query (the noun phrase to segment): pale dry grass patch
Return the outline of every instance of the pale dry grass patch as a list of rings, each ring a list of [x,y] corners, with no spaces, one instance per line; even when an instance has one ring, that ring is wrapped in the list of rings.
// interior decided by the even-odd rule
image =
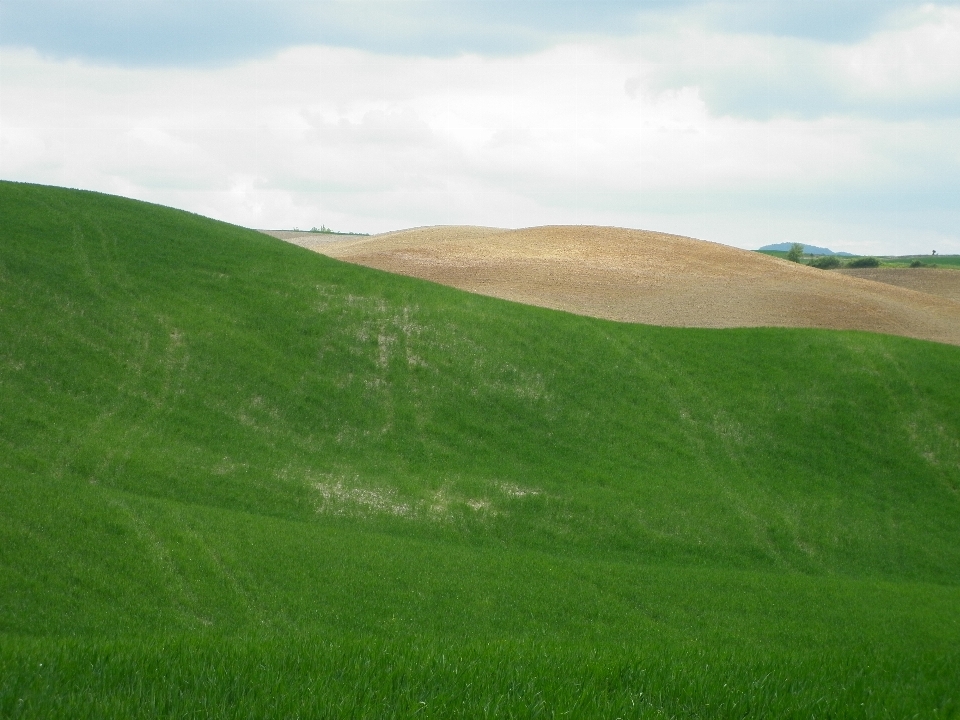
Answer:
[[[365,482],[359,477],[327,473],[317,476],[288,467],[277,474],[278,479],[287,481],[301,475],[316,493],[316,512],[323,514],[357,517],[378,515],[435,522],[448,522],[460,516],[479,519],[492,518],[509,514],[496,500],[496,495],[512,500],[544,496],[543,490],[507,482],[491,482],[487,484],[494,494],[458,491],[454,485],[448,483],[420,497],[404,495],[397,488]]]
[[[465,495],[445,486],[438,489],[424,497],[404,497],[395,488],[363,484],[359,477],[347,478],[325,473],[321,482],[313,482],[312,487],[317,493],[317,513],[356,517],[384,515],[413,520],[446,522],[463,515],[475,518],[491,518],[505,513],[488,497]],[[540,493],[508,485],[508,490],[503,493],[513,497],[523,497]]]

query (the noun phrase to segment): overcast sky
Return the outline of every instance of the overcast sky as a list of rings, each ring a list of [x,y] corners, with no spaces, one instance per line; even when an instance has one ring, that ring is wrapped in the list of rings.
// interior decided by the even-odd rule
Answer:
[[[93,189],[153,201],[256,228],[318,227],[371,232],[434,224],[478,224],[509,227],[562,223],[619,225],[680,233],[747,248],[791,240],[860,253],[960,253],[960,3],[920,4],[891,0],[569,1],[511,0],[425,1],[161,0],[0,0],[0,178]]]

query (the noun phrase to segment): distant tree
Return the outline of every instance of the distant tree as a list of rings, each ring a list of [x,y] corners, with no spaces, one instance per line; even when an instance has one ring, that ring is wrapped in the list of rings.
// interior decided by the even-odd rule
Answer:
[[[793,243],[790,248],[787,254],[787,259],[792,262],[796,262],[799,263],[802,257],[804,250],[804,246],[799,243]]]
[[[875,268],[880,266],[880,263],[878,259],[873,257],[862,257],[851,260],[847,263],[847,267],[852,268]]]
[[[836,256],[828,255],[824,255],[814,259],[808,263],[809,266],[821,269],[832,269],[840,266],[840,261]]]

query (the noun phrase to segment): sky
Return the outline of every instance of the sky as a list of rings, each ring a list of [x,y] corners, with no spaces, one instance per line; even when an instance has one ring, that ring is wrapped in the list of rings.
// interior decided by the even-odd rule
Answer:
[[[516,227],[550,224],[612,225],[672,232],[750,249],[786,240],[864,254],[960,253],[960,2],[914,3],[895,0],[633,0],[472,0],[0,0],[0,179],[85,188],[165,204],[249,227],[277,229],[326,227],[372,233],[424,225],[463,224]]]

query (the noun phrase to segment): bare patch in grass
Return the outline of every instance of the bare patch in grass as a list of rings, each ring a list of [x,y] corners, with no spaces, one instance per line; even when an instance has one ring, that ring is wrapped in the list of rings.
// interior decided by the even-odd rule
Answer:
[[[334,483],[316,483],[314,487],[318,492],[321,499],[317,511],[338,515],[371,514],[385,514],[400,517],[412,517],[413,509],[410,504],[400,500],[394,490],[385,488],[374,488],[349,487],[338,481]]]
[[[318,496],[316,507],[317,513],[341,516],[359,517],[376,515],[437,522],[447,522],[459,518],[490,518],[507,514],[505,510],[497,505],[494,498],[475,493],[468,494],[460,492],[448,485],[440,488],[423,497],[405,497],[395,488],[365,484],[357,477],[349,478],[327,474],[322,476],[322,481],[310,483]],[[498,494],[507,498],[516,499],[539,496],[543,494],[540,490],[503,482],[491,484]],[[289,471],[284,471],[284,477],[289,477]]]
[[[516,498],[521,498],[531,496],[539,496],[543,494],[540,490],[529,488],[524,488],[514,484],[508,483],[500,483],[495,487],[506,496]]]
[[[387,487],[362,486],[357,477],[350,481],[325,475],[326,481],[314,483],[313,487],[318,493],[317,513],[357,517],[378,515],[429,521],[449,521],[459,516],[480,517],[490,517],[500,514],[489,498],[463,496],[443,487],[427,497],[417,498],[404,498],[396,489]]]

